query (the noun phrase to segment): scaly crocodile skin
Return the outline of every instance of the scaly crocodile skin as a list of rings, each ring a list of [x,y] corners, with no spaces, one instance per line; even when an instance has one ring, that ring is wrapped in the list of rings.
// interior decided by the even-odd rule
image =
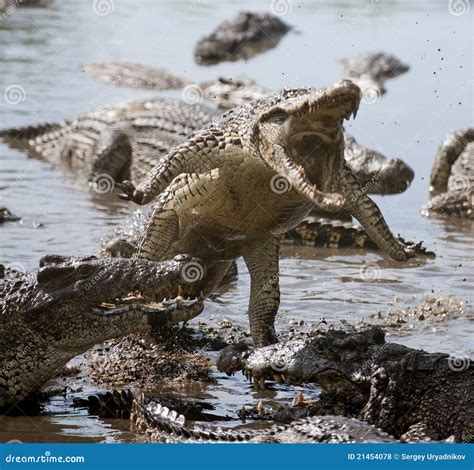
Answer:
[[[452,133],[448,134],[438,150],[432,170],[430,182],[430,201],[424,206],[422,211],[423,215],[454,216],[473,218],[474,186],[474,128],[466,128]]]
[[[279,256],[279,236],[299,224],[314,207],[328,211],[347,210],[356,217],[375,242],[395,259],[406,260],[413,252],[393,236],[377,207],[364,192],[344,160],[344,142],[342,120],[357,112],[360,96],[358,87],[347,80],[325,90],[305,89],[285,90],[266,99],[248,104],[226,113],[169,153],[137,189],[129,182],[122,185],[128,197],[141,204],[149,202],[157,197],[135,256],[153,260],[167,260],[178,252],[186,252],[203,259],[210,274],[201,287],[206,294],[212,291],[233,259],[242,255],[250,271],[251,291],[249,308],[250,330],[256,345],[263,345],[276,342],[274,320],[279,304],[278,260]]]
[[[189,282],[185,272],[188,265],[199,261],[187,256],[180,256],[164,263],[154,263],[143,260],[117,259],[98,259],[94,257],[76,258],[51,255],[42,258],[38,274],[28,273],[0,283],[0,407],[12,405],[39,389],[56,371],[74,357],[84,352],[94,345],[109,339],[134,333],[150,331],[151,327],[170,324],[191,319],[202,311],[203,305],[201,300],[184,300],[178,297],[177,301],[147,305],[143,302],[161,302],[164,298],[179,295],[179,285],[185,286]]]

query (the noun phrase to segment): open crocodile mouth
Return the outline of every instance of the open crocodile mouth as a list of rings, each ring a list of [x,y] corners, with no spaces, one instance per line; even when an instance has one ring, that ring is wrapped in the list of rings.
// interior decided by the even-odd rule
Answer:
[[[313,203],[321,210],[334,212],[342,209],[345,203],[342,194],[325,192],[325,188],[330,186],[329,181],[342,166],[341,162],[344,158],[344,139],[342,125],[343,120],[357,115],[361,97],[359,87],[349,80],[344,80],[322,91],[313,90],[303,95],[294,97],[260,117],[259,130],[262,138],[260,150],[263,158],[273,170],[285,178],[296,192]]]
[[[284,125],[284,131],[287,141],[290,145],[294,145],[303,138],[307,136],[318,137],[323,143],[331,145],[335,144],[344,119],[350,119],[351,116],[356,117],[360,101],[360,90],[355,84],[348,80],[345,80],[324,91],[318,96],[311,98],[307,98],[301,103],[295,103],[294,107],[289,107],[284,110],[289,114]]]
[[[178,293],[177,297],[168,299],[144,295],[139,292],[131,293],[112,302],[103,302],[91,308],[92,314],[109,316],[114,315],[118,315],[127,311],[133,311],[149,313],[155,313],[160,314],[173,311],[176,312],[200,308],[204,299],[203,294],[198,297],[185,299],[183,289],[178,285]]]

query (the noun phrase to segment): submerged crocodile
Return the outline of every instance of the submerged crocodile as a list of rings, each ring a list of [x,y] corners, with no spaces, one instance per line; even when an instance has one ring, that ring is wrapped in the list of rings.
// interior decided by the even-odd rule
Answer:
[[[170,261],[157,263],[141,260],[119,259],[98,259],[94,257],[76,258],[50,255],[41,258],[38,274],[31,273],[0,283],[0,406],[13,405],[34,392],[72,358],[100,342],[132,333],[149,331],[152,326],[164,326],[193,318],[203,310],[202,299],[184,300],[180,295],[180,285],[184,287],[191,282],[185,272],[190,264],[199,261],[181,254]],[[176,301],[156,303],[178,295]]]
[[[377,327],[358,332],[329,331],[314,337],[269,346],[249,352],[244,345],[232,345],[222,351],[218,363],[219,368],[230,373],[240,369],[261,387],[267,379],[294,384],[312,382],[319,384],[323,390],[318,402],[314,403],[312,413],[341,414],[363,420],[404,441],[441,440],[453,436],[457,442],[472,442],[474,434],[474,402],[472,394],[474,383],[474,364],[467,358],[453,358],[446,354],[425,352],[385,341],[384,332]],[[293,413],[302,415],[294,407]]]
[[[235,19],[225,21],[218,26],[211,34],[203,38],[197,43],[194,53],[196,62],[203,65],[210,65],[225,61],[235,61],[249,58],[263,51],[276,47],[281,39],[291,28],[279,18],[268,13],[240,12]]]
[[[7,222],[11,222],[21,220],[19,219],[21,218],[14,214],[8,209],[4,207],[0,207],[0,224]]]
[[[467,218],[473,218],[474,186],[474,128],[470,127],[448,134],[438,150],[431,174],[430,183],[430,201],[423,207],[422,214],[427,215],[456,216]]]
[[[124,197],[144,205],[157,197],[135,256],[152,260],[166,260],[178,252],[186,252],[205,260],[208,274],[200,286],[207,295],[213,290],[234,259],[242,255],[250,273],[251,287],[249,313],[251,334],[257,346],[277,342],[274,323],[279,304],[279,236],[300,223],[312,209],[333,212],[346,210],[359,220],[373,241],[396,260],[403,261],[415,255],[413,250],[394,237],[377,206],[364,192],[344,159],[343,120],[357,113],[360,100],[360,89],[350,81],[343,81],[324,90],[310,89],[287,89],[268,98],[229,111],[174,149],[153,170],[147,179],[136,188],[130,181],[121,184]]]
[[[343,76],[355,82],[362,90],[365,100],[369,102],[374,101],[386,92],[384,85],[387,80],[398,76],[405,73],[409,70],[409,66],[401,61],[394,55],[379,52],[377,53],[364,54],[340,60],[343,66]]]

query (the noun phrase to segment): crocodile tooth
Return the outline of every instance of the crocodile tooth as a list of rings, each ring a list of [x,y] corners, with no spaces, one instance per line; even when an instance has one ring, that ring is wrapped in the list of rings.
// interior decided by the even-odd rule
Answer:
[[[184,295],[184,290],[181,285],[178,285],[178,297],[183,297]]]
[[[257,405],[257,410],[260,414],[264,413],[265,409],[265,407],[262,400],[260,400]]]
[[[297,395],[296,401],[298,405],[299,404],[300,404],[304,402],[304,396],[302,391],[299,391]]]
[[[168,417],[170,420],[175,421],[177,418],[178,417],[178,413],[174,410],[173,410],[169,413]]]
[[[278,383],[281,384],[285,382],[283,380],[281,374],[274,373],[273,376],[274,380]]]
[[[181,309],[183,305],[183,302],[184,300],[182,296],[178,296],[176,299],[176,305],[178,309]]]

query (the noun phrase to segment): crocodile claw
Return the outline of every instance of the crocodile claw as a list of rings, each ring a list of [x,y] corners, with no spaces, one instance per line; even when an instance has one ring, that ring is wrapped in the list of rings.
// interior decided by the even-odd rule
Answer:
[[[149,202],[145,197],[143,191],[136,189],[134,184],[130,180],[126,180],[120,183],[116,183],[116,187],[123,192],[117,196],[123,200],[132,201],[137,204],[141,205],[145,204]]]

